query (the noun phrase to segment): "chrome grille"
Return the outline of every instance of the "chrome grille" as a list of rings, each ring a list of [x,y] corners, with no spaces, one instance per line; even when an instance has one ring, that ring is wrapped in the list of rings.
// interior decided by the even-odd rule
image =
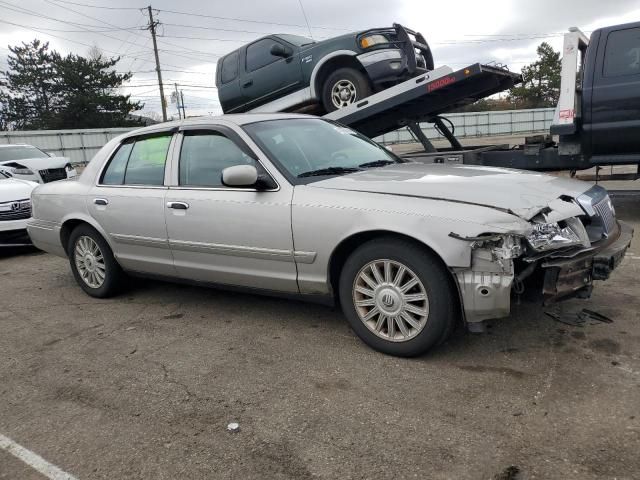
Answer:
[[[17,201],[0,203],[0,221],[7,221],[14,220],[27,219],[31,217],[31,205],[29,200],[19,200]]]
[[[608,195],[597,203],[593,204],[593,207],[596,213],[600,218],[602,222],[603,230],[605,235],[609,235],[613,231],[615,227],[615,214],[609,197]]]
[[[588,217],[584,223],[591,242],[596,242],[612,233],[616,227],[615,211],[612,204],[606,189],[596,184],[586,192],[576,198]]]

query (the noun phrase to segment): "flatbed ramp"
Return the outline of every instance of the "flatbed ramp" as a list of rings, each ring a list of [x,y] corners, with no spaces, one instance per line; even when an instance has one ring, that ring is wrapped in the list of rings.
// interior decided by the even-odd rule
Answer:
[[[373,138],[405,126],[415,125],[419,122],[434,121],[440,115],[507,89],[521,82],[521,75],[496,66],[484,65],[477,63],[456,71],[447,66],[443,66],[377,93],[349,106],[324,115],[323,118],[337,121]]]

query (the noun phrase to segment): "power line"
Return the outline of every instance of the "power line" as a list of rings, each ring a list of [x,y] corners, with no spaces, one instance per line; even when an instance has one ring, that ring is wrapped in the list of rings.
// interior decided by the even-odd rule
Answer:
[[[258,24],[284,26],[302,28],[307,28],[307,25],[274,22],[270,22],[261,20],[244,19],[236,17],[217,16],[191,12],[161,9],[159,11],[172,14],[215,19]],[[115,10],[132,10],[137,8],[129,7],[109,7],[101,5],[94,5],[71,1],[69,0],[55,0],[61,3],[71,4],[89,8],[93,8]],[[344,27],[336,27],[314,26],[312,28],[319,29],[345,31],[351,30],[350,28]]]

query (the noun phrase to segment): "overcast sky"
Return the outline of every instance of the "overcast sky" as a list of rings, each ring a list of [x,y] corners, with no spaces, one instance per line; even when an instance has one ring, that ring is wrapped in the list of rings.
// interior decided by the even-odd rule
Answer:
[[[563,32],[573,25],[588,33],[601,26],[640,20],[640,0],[452,0],[441,2],[422,0],[301,0],[304,14],[299,0],[185,0],[179,1],[153,0],[154,15],[161,23],[158,40],[166,94],[170,93],[175,82],[183,92],[188,115],[220,113],[214,82],[215,63],[219,56],[267,33],[297,33],[319,40],[340,34],[399,22],[422,33],[432,46],[437,66],[446,64],[457,69],[473,62],[500,62],[517,71],[534,59],[536,46],[546,40],[560,51]],[[48,41],[53,48],[63,53],[72,52],[85,56],[93,44],[109,56],[122,55],[118,70],[136,72],[127,91],[145,103],[145,113],[160,111],[150,34],[144,28],[148,21],[147,0],[0,0],[0,69],[6,66],[7,46],[37,38]],[[169,114],[175,114],[175,106],[169,103]]]

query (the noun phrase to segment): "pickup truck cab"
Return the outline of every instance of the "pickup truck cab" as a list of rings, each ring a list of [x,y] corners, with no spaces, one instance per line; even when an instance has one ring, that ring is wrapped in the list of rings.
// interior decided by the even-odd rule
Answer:
[[[318,42],[308,38],[286,34],[276,34],[261,38],[230,53],[219,60],[216,72],[216,84],[221,105],[224,113],[293,111],[307,105],[320,104],[328,112],[347,106],[378,91],[433,69],[433,57],[424,36],[395,23],[392,28],[380,28],[347,34]]]
[[[640,131],[640,22],[602,28],[594,31],[589,39],[580,30],[573,28],[564,38],[561,91],[551,133],[560,136],[559,149],[560,156],[576,155],[587,169],[592,165],[638,163],[640,159],[640,141],[638,135]]]
[[[595,163],[637,163],[640,158],[640,22],[609,27],[593,31],[586,53],[583,76],[582,94],[583,148],[584,153],[592,158]]]

